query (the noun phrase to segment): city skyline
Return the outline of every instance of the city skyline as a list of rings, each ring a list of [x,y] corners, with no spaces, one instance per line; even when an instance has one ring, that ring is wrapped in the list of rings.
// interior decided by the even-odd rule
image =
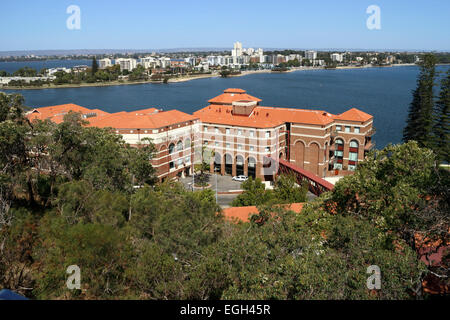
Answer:
[[[327,1],[319,8],[312,3],[303,1],[289,2],[275,10],[269,1],[242,3],[231,1],[225,8],[222,4],[198,1],[196,5],[179,1],[173,1],[169,7],[163,3],[136,0],[119,9],[104,1],[61,1],[47,0],[36,3],[20,0],[1,4],[3,11],[10,13],[2,19],[0,51],[125,49],[132,50],[143,50],[150,47],[154,50],[193,48],[228,48],[230,43],[241,41],[246,47],[291,49],[338,49],[349,50],[361,48],[365,50],[450,51],[450,23],[444,14],[450,10],[450,3],[437,0],[425,3],[417,1],[402,1],[390,2],[385,0],[375,1],[342,1],[338,3]],[[366,9],[373,5],[380,7],[380,28],[369,30],[367,22],[371,15]],[[73,4],[80,9],[79,28],[69,29],[67,25],[75,11],[67,11]],[[38,18],[45,16],[45,22]]]

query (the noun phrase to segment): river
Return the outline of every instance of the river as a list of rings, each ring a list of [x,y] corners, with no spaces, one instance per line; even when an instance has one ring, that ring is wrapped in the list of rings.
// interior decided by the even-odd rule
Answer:
[[[186,82],[163,84],[149,84],[97,87],[32,90],[13,90],[25,96],[26,105],[36,107],[72,103],[91,108],[98,108],[109,112],[130,111],[142,108],[157,107],[165,110],[176,109],[184,112],[191,113],[207,105],[209,99],[222,93],[225,88],[242,88],[250,94],[263,99],[261,105],[270,106],[325,110],[331,113],[338,114],[355,107],[374,116],[374,126],[378,129],[375,138],[378,149],[390,143],[400,143],[412,96],[411,92],[415,87],[419,68],[415,66],[332,70],[312,70],[287,73],[256,74],[232,78],[213,78],[193,80]],[[445,71],[449,66],[437,66],[438,71]],[[9,93],[14,91],[4,90]]]

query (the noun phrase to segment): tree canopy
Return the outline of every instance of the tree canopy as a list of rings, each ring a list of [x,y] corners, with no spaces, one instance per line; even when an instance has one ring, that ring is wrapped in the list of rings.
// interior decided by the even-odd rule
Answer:
[[[251,179],[244,184],[246,190],[237,202],[242,205],[257,204],[259,211],[249,222],[236,224],[224,218],[212,190],[187,191],[182,184],[171,181],[156,183],[150,161],[153,149],[150,141],[137,148],[130,148],[112,130],[86,127],[81,116],[69,113],[60,124],[44,121],[27,122],[24,116],[21,96],[0,95],[0,287],[8,288],[35,299],[409,299],[426,296],[421,282],[431,271],[448,280],[448,253],[443,255],[443,266],[426,266],[417,250],[415,236],[419,234],[435,243],[448,244],[449,215],[448,200],[449,172],[435,165],[435,153],[412,142],[373,152],[361,163],[353,176],[345,177],[336,184],[335,189],[306,204],[301,214],[295,213],[275,204],[303,201],[306,193],[306,186],[296,186],[294,177],[282,176],[276,182],[273,191],[265,191],[261,181]],[[367,289],[367,267],[377,265],[381,268],[382,290]],[[68,290],[66,268],[72,265],[79,266],[81,273],[81,289]]]

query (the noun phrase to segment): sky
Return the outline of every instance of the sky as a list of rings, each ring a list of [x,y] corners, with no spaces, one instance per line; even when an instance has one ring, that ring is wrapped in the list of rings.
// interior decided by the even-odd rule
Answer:
[[[0,51],[38,50],[103,49],[161,49],[184,48],[230,48],[236,40],[242,42],[244,47],[316,49],[338,48],[347,49],[386,49],[450,51],[450,0],[444,0],[306,0],[286,0],[282,1],[268,0],[127,0],[0,0]],[[368,30],[366,23],[370,15],[365,11],[371,4],[380,7],[380,29]],[[80,7],[80,29],[67,29],[67,21],[71,15],[66,12],[71,4]]]

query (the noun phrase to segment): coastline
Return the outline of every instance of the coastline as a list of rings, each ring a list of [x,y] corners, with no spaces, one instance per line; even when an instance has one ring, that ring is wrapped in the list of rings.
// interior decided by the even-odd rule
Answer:
[[[162,81],[147,80],[149,81],[140,81],[122,82],[116,81],[104,83],[90,83],[74,84],[52,85],[44,87],[14,87],[8,86],[0,87],[0,90],[35,90],[58,89],[75,88],[98,87],[120,86],[125,85],[133,85],[162,83]],[[287,73],[312,70],[336,70],[357,69],[376,68],[397,67],[414,66],[417,64],[394,64],[387,66],[374,66],[370,65],[360,66],[347,66],[337,67],[334,69],[327,69],[324,67],[294,67],[289,70],[280,72],[274,72],[271,70],[266,70],[244,71],[241,74],[229,76],[229,78],[236,77],[240,77],[254,74],[277,73]],[[214,78],[220,77],[220,74],[216,73],[214,74],[207,74],[195,76],[196,75],[188,76],[183,76],[176,78],[169,79],[167,83],[174,83],[185,82],[199,79]]]

